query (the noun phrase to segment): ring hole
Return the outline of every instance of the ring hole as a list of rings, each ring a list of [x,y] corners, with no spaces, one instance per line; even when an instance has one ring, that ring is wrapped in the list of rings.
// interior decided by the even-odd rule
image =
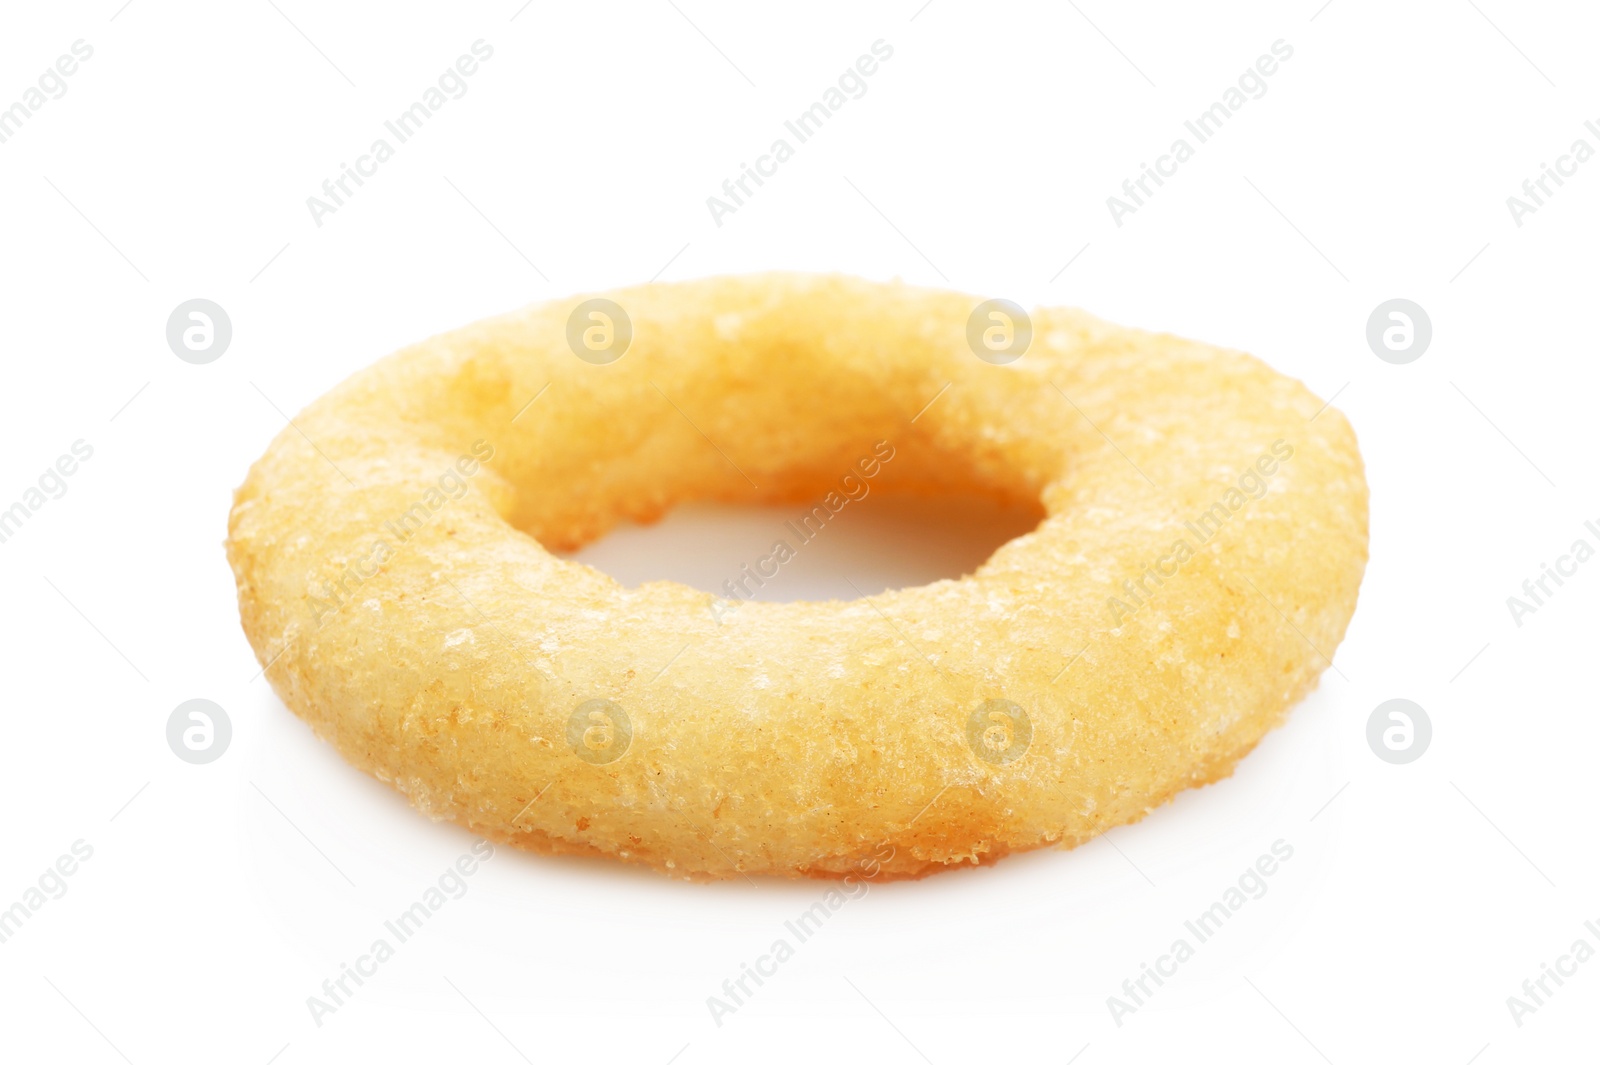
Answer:
[[[630,588],[652,581],[672,580],[725,598],[774,602],[842,600],[967,576],[1007,541],[1036,529],[1046,514],[1041,506],[962,496],[916,497],[873,492],[822,519],[803,504],[765,506],[700,503],[682,505],[653,526],[623,524],[601,539],[563,557],[593,566]]]

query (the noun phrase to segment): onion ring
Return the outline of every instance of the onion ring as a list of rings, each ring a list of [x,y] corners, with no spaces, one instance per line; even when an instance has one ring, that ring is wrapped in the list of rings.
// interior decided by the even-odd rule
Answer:
[[[303,412],[276,438],[235,495],[227,544],[246,634],[281,699],[356,766],[396,786],[423,813],[536,852],[612,856],[692,879],[756,875],[851,877],[870,859],[876,876],[909,877],[1048,845],[1073,846],[1142,816],[1183,789],[1221,779],[1316,682],[1351,618],[1367,556],[1367,490],[1349,423],[1303,387],[1244,354],[1109,325],[1084,314],[840,277],[771,274],[647,286],[535,305],[412,346],[355,375]],[[889,448],[882,491],[980,494],[1038,505],[1045,518],[964,577],[842,602],[740,603],[665,581],[628,589],[603,573],[551,553],[589,542],[623,519],[646,523],[688,500],[820,501]]]

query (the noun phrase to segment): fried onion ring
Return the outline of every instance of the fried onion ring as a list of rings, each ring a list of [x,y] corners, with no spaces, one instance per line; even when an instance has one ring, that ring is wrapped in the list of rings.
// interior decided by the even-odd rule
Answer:
[[[1242,353],[1109,325],[1073,309],[1022,309],[959,294],[838,277],[770,274],[646,286],[534,305],[406,348],[349,379],[298,416],[272,443],[235,495],[228,545],[246,635],[280,698],[356,766],[396,786],[421,812],[534,852],[612,856],[690,879],[767,875],[911,877],[1047,845],[1073,846],[1142,816],[1178,792],[1223,778],[1317,681],[1353,613],[1367,554],[1367,487],[1351,427],[1303,386]],[[590,542],[622,519],[648,523],[685,500],[816,503],[888,451],[878,491],[983,495],[1038,506],[1044,520],[964,577],[848,601],[739,604],[669,581],[628,589],[601,572],[551,553]]]

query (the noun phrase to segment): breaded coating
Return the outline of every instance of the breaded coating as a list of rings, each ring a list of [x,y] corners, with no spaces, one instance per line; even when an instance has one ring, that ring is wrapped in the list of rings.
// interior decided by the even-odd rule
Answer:
[[[765,274],[603,292],[627,320],[578,296],[529,307],[416,344],[355,375],[301,413],[270,445],[236,494],[227,543],[245,631],[279,697],[356,766],[396,786],[424,813],[531,851],[615,856],[682,877],[846,876],[871,859],[884,877],[909,877],[1048,845],[1073,846],[1142,816],[1183,789],[1219,780],[1316,683],[1355,608],[1367,552],[1367,488],[1348,421],[1301,385],[1245,354],[1106,324],[1075,309],[1033,310],[1027,353],[1004,365],[975,356],[969,324],[980,297],[832,276]],[[685,500],[784,502],[825,521],[845,476],[874,476],[873,492],[991,496],[1038,507],[1042,522],[966,576],[847,602],[738,603],[667,581],[628,589],[600,571],[553,555],[595,539],[621,520],[651,521]]]

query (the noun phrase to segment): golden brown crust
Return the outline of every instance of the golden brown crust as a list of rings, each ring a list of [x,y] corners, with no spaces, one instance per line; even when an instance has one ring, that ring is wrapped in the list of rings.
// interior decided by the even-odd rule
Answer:
[[[1352,615],[1367,553],[1366,485],[1350,425],[1304,388],[1243,354],[1107,325],[1074,310],[1038,309],[1027,355],[1003,367],[975,358],[965,337],[974,297],[835,277],[774,274],[608,292],[632,319],[633,340],[620,361],[594,366],[568,349],[567,317],[586,296],[526,308],[404,349],[342,384],[280,433],[237,492],[228,543],[246,633],[282,700],[357,766],[397,786],[422,812],[534,851],[615,856],[695,879],[744,875],[909,877],[1050,844],[1074,845],[1143,815],[1181,790],[1220,779],[1315,683]],[[691,498],[818,502],[885,446],[873,491],[982,493],[1040,504],[1048,517],[967,577],[848,602],[729,603],[667,581],[632,589],[547,551],[588,542],[621,519],[648,520]]]

